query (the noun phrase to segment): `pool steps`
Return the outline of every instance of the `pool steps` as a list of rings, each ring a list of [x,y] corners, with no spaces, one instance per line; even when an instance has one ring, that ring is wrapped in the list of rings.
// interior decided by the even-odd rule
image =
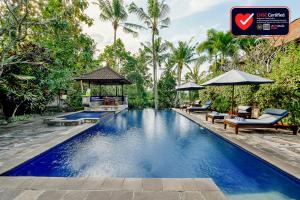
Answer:
[[[86,123],[99,123],[102,119],[114,114],[113,112],[107,112],[107,113],[103,115],[99,118],[83,118],[71,120],[63,119],[65,118],[59,118],[62,116],[58,116],[54,118],[48,118],[44,119],[44,123],[50,126],[75,126],[80,125]]]

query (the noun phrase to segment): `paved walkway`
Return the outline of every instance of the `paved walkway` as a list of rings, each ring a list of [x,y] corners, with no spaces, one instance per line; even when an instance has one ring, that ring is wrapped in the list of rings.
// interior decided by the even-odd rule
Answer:
[[[74,129],[74,127],[69,126],[53,127],[49,127],[45,124],[43,124],[43,119],[47,117],[34,118],[35,119],[2,126],[0,126],[0,168],[9,160],[12,158],[22,157],[26,152],[26,154],[31,152],[35,149],[43,146],[47,142],[52,139],[56,138],[63,135],[67,131]]]
[[[210,118],[206,122],[206,113],[187,113],[178,109],[173,109],[198,123],[242,147],[251,152],[289,173],[296,176],[300,179],[300,135],[292,135],[292,131],[279,129],[278,130],[272,129],[240,129],[238,135],[235,134],[233,128],[229,127],[225,131],[224,128],[223,120],[216,120],[213,125]]]
[[[0,177],[0,199],[3,200],[82,200],[226,200],[226,198],[220,190],[211,179],[146,179],[136,178],[132,179],[128,178],[125,179],[121,178],[117,179],[107,178],[103,179],[99,178],[56,178],[34,177]]]

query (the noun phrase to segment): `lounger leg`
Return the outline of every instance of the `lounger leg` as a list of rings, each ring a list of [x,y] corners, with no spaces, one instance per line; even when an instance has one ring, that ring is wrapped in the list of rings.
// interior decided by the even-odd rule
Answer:
[[[297,131],[298,127],[295,127],[291,130],[293,131],[293,135],[297,135]]]
[[[214,118],[212,118],[212,124],[214,124]]]
[[[227,126],[226,122],[225,124],[224,122],[224,128],[226,131]]]
[[[238,126],[235,126],[235,134],[238,134]]]

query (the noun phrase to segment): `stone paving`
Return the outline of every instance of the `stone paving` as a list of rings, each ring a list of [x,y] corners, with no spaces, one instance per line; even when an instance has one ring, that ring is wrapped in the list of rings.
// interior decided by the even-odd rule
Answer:
[[[153,179],[131,178],[57,178],[35,177],[0,177],[0,199],[3,200],[49,200],[74,200],[78,199],[83,200],[227,200],[224,195],[211,179]]]
[[[43,119],[47,117],[41,117],[28,121],[20,122],[10,125],[0,126],[0,169],[6,161],[7,162],[9,159],[21,156],[25,153],[29,153],[33,150],[42,146],[47,142],[52,139],[60,136],[66,132],[64,131],[71,131],[75,127],[67,126],[56,127],[52,126],[50,127],[43,123]]]

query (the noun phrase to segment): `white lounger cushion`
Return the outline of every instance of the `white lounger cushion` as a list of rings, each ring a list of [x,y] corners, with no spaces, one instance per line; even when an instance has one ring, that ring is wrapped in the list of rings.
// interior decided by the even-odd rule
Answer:
[[[280,121],[283,117],[283,116],[276,115],[264,114],[257,119],[245,119],[244,121],[240,121],[233,119],[227,119],[227,121],[233,122],[235,124],[252,124],[271,125],[276,123]]]

